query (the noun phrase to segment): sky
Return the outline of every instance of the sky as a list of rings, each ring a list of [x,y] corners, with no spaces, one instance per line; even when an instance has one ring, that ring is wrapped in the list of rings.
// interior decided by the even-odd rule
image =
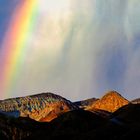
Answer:
[[[100,97],[105,94],[108,90],[115,90],[125,97],[131,100],[140,96],[140,17],[140,4],[139,0],[76,0],[0,0],[0,98],[2,99],[46,92],[53,92],[73,101],[95,97]]]

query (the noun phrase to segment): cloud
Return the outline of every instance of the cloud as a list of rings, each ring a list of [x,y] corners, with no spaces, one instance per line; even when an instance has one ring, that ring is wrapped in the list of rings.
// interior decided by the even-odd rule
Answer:
[[[23,65],[22,74],[17,80],[17,85],[13,89],[14,96],[18,96],[20,94],[33,94],[39,92],[48,91],[57,93],[69,99],[76,100],[92,97],[99,97],[104,94],[107,90],[116,90],[126,97],[132,98],[132,96],[137,97],[140,90],[139,86],[140,72],[139,62],[140,58],[139,50],[140,40],[139,42],[140,33],[139,20],[140,7],[139,0],[116,0],[118,1],[110,0],[76,0],[66,0],[68,1],[61,0],[60,4],[57,0],[40,0],[39,5],[39,12],[37,18],[36,25],[30,37],[26,57]],[[48,3],[48,7],[43,7]]]

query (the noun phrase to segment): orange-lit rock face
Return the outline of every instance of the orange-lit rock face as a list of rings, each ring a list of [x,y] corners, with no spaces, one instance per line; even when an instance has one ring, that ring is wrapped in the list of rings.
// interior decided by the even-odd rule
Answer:
[[[31,96],[16,98],[5,100],[1,101],[0,104],[0,111],[9,112],[14,112],[18,111],[19,112],[19,116],[24,117],[28,117],[37,121],[41,121],[42,122],[46,121],[48,122],[55,118],[61,114],[62,114],[65,112],[72,110],[77,109],[77,106],[73,105],[71,102],[60,96],[50,93],[42,93],[44,94],[40,94]]]
[[[92,106],[88,107],[87,110],[98,109],[107,111],[112,112],[116,111],[117,109],[129,103],[129,101],[124,98],[118,93],[115,91],[111,91],[109,92],[99,100],[95,102]]]
[[[60,115],[66,112],[71,110],[71,109],[66,103],[62,101],[58,101],[58,102],[48,104],[44,109],[37,111],[39,110],[34,111],[29,113],[29,117],[32,119],[37,120],[35,121],[45,122],[49,122]],[[25,111],[23,114],[26,113]]]
[[[49,110],[46,108],[43,112],[42,114],[46,114],[46,116],[42,116],[40,120],[38,121],[45,122],[49,122],[55,118],[56,118],[62,114],[71,110],[67,105],[68,104],[64,104],[66,103],[59,101],[61,102],[58,102],[54,104],[50,104]]]

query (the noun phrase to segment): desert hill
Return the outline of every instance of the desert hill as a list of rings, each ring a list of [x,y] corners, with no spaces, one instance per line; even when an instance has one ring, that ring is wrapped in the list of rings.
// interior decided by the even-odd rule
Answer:
[[[128,104],[129,102],[128,100],[121,96],[118,92],[114,91],[110,91],[108,92],[100,99],[95,102],[90,106],[85,109],[87,110],[91,110],[91,111],[96,109],[101,110],[107,111],[109,112],[113,112],[120,108],[121,107]]]
[[[56,95],[52,93],[42,93],[40,94],[23,97],[13,98],[0,101],[0,112],[5,114],[6,113],[8,114],[6,115],[11,115],[17,117],[28,117],[37,121],[50,121],[58,116],[63,113],[72,110],[79,108],[68,100],[58,95]]]

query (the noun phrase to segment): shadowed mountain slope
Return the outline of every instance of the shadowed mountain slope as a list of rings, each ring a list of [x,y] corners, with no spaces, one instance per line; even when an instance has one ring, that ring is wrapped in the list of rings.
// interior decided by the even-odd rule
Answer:
[[[89,98],[91,99],[88,99],[80,101],[74,102],[74,104],[75,104],[80,108],[85,109],[89,106],[93,105],[98,99],[94,98]]]
[[[132,100],[131,103],[136,104],[140,104],[140,98],[139,98]]]
[[[135,122],[133,121],[138,122],[140,122],[140,104],[130,104],[132,103],[129,104],[124,106],[120,108],[111,115],[114,116],[118,119],[124,121],[128,123]]]

